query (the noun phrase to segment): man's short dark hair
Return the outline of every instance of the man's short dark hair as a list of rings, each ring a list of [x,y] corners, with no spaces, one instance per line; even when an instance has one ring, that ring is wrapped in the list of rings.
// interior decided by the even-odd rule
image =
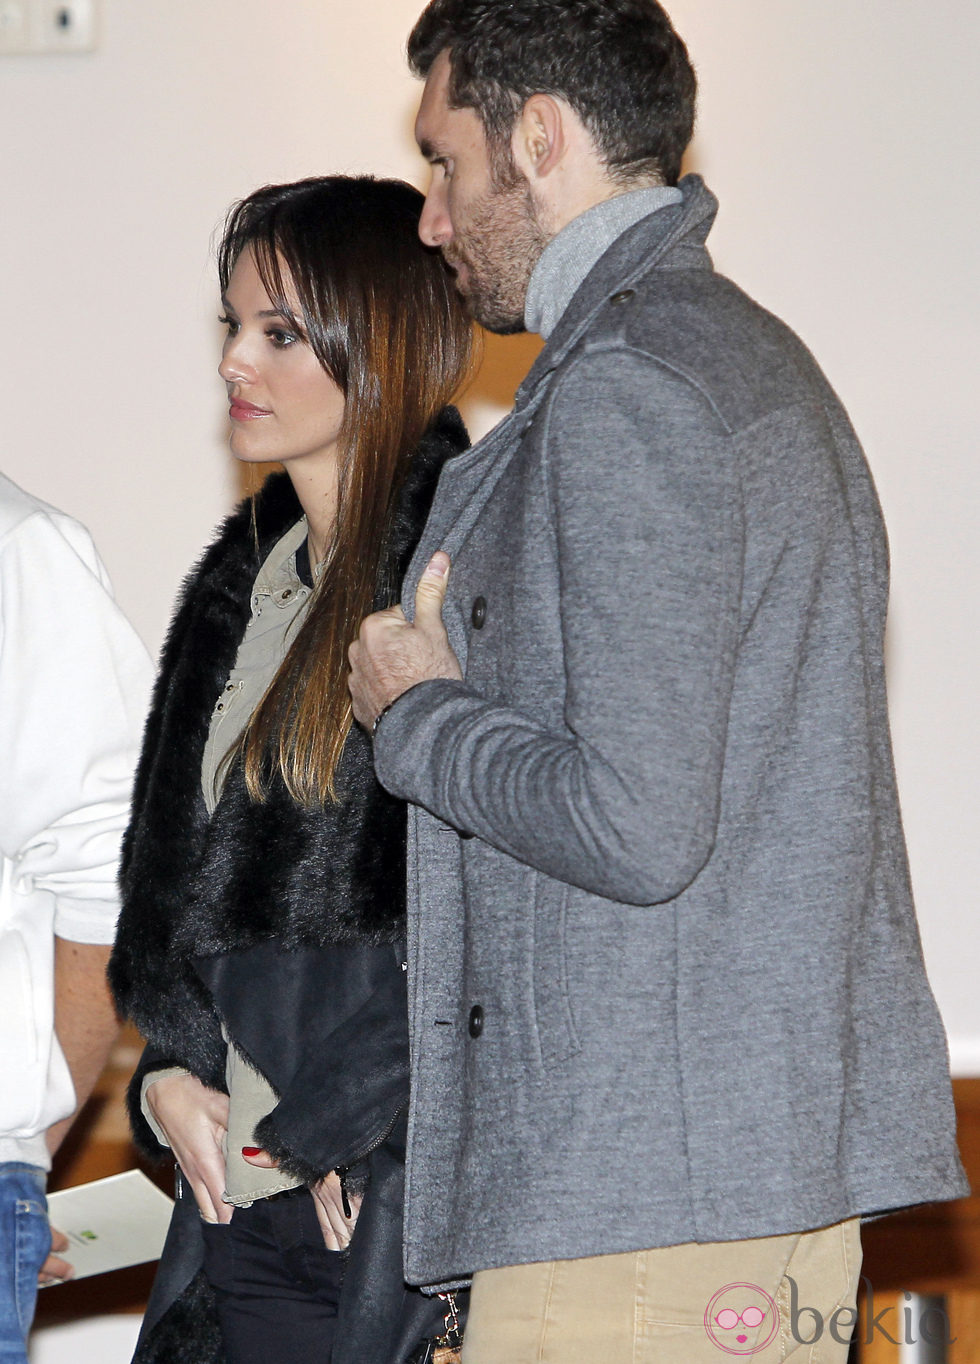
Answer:
[[[525,101],[536,92],[562,97],[582,119],[611,175],[622,182],[656,178],[670,185],[678,181],[682,156],[693,133],[696,80],[685,46],[657,0],[432,0],[417,22],[408,42],[409,63],[417,76],[424,78],[441,52],[448,49],[451,67],[448,97],[452,108],[472,107],[481,119],[489,142],[498,152],[506,145]]]

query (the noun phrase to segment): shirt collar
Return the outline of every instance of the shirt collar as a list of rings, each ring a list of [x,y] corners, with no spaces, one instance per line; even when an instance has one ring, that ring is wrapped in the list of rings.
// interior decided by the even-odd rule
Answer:
[[[297,550],[307,536],[307,521],[303,516],[275,544],[257,574],[253,589],[253,598],[261,596],[270,597],[279,605],[289,604],[304,586],[296,571],[295,556]]]

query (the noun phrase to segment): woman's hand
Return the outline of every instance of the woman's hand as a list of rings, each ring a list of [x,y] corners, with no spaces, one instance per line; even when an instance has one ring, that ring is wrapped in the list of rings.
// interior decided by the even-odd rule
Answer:
[[[332,1251],[344,1250],[350,1242],[362,1201],[360,1196],[354,1195],[348,1198],[351,1216],[345,1216],[340,1177],[332,1172],[311,1188],[316,1213],[326,1248]],[[260,1168],[272,1169],[277,1168],[277,1161],[264,1149],[248,1147],[242,1149],[243,1160]]]
[[[145,1094],[145,1102],[165,1134],[183,1175],[190,1185],[204,1221],[228,1223],[235,1209],[221,1200],[226,1185],[224,1144],[227,1133],[229,1099],[226,1095],[207,1087],[193,1075],[183,1074],[165,1077],[149,1086]]]
[[[326,1248],[333,1251],[344,1250],[350,1243],[361,1205],[361,1195],[349,1195],[348,1202],[351,1212],[351,1217],[345,1217],[340,1177],[332,1172],[310,1189],[314,1199],[314,1205]]]

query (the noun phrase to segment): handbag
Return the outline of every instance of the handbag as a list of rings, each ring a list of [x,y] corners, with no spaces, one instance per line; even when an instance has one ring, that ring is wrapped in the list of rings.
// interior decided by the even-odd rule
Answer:
[[[438,1295],[449,1305],[444,1320],[444,1332],[425,1342],[411,1358],[408,1364],[461,1364],[461,1353],[463,1337],[463,1325],[454,1291]]]

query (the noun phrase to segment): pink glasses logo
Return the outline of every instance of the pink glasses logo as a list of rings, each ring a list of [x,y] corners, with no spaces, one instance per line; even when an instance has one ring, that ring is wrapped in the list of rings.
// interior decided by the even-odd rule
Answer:
[[[704,1322],[707,1335],[718,1348],[732,1356],[745,1357],[758,1353],[772,1342],[780,1325],[778,1310],[772,1298],[758,1286],[738,1281],[721,1288],[711,1299],[705,1311]]]

